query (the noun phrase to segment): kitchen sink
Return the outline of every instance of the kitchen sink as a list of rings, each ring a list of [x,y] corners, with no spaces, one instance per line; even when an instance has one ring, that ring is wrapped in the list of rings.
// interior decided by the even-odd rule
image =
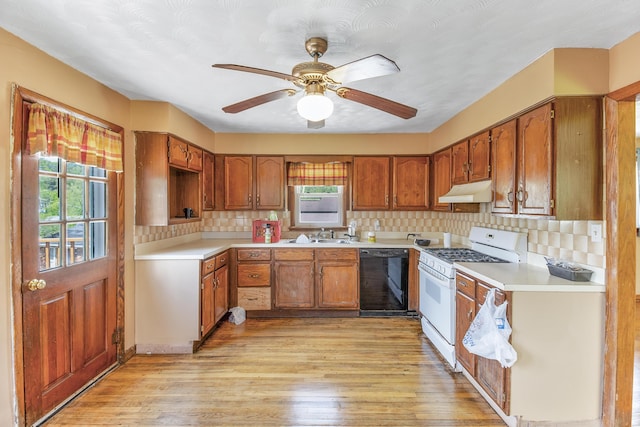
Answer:
[[[328,244],[349,244],[353,242],[347,239],[335,239],[315,238],[311,238],[309,242],[307,243]],[[287,242],[290,243],[297,243],[296,239],[292,239]]]

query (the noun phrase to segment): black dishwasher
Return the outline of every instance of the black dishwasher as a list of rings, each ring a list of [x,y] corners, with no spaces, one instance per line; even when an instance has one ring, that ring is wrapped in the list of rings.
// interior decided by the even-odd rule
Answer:
[[[408,249],[396,248],[376,248],[374,249],[360,249],[360,316],[408,316]]]

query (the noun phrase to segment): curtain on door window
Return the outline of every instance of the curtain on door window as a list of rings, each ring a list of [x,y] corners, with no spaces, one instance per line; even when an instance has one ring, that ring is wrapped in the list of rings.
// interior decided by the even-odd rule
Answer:
[[[123,170],[122,157],[122,140],[120,134],[80,119],[70,114],[42,104],[32,103],[29,110],[27,141],[26,151],[30,154],[41,153],[45,156],[53,156],[61,158],[69,162],[73,162],[119,172]]]
[[[347,163],[340,162],[320,163],[294,162],[288,164],[287,183],[289,186],[302,185],[328,186],[335,185],[346,185],[348,174]]]

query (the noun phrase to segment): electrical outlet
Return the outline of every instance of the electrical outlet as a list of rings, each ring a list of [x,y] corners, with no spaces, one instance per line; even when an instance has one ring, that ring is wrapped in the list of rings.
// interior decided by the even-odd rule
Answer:
[[[374,225],[374,230],[376,231],[380,231],[380,221],[377,219],[376,218]]]
[[[589,233],[591,237],[591,241],[595,243],[597,242],[601,242],[602,240],[602,224],[590,224],[590,228]]]

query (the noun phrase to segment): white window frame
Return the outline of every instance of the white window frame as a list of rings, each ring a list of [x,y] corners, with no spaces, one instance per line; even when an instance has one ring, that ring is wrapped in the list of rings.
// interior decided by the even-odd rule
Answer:
[[[294,186],[295,202],[295,209],[294,216],[295,226],[301,228],[343,227],[345,219],[345,207],[344,198],[345,186],[334,186],[338,188],[338,193],[303,193],[305,187],[316,187],[314,186],[298,185]],[[311,215],[305,215],[301,210],[304,204],[300,202],[309,197],[315,197],[334,198],[336,201],[336,211],[326,215],[326,219],[318,219],[317,214],[314,219],[310,219]]]

